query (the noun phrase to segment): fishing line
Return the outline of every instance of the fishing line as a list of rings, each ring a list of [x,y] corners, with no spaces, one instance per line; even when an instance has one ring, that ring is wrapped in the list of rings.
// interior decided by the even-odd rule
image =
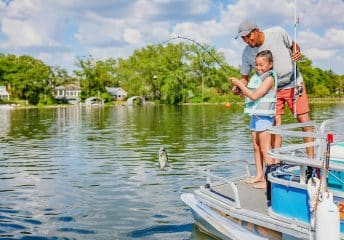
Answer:
[[[196,45],[200,47],[210,55],[219,65],[227,74],[231,74],[229,72],[217,58],[205,47],[201,44],[195,40],[190,38],[178,35],[176,36],[178,37],[174,37],[167,40],[162,43],[165,44],[171,41],[178,39],[182,39],[190,41],[196,44]]]
[[[163,44],[163,45],[174,40],[181,39],[189,41],[197,45],[198,46],[211,56],[219,65],[225,72],[226,73],[229,75],[231,74],[219,60],[210,52],[207,48],[197,41],[188,37],[177,35],[177,37],[173,37],[161,43]],[[242,107],[241,101],[239,102],[238,100],[232,99],[233,102],[239,106],[243,108],[245,107],[243,105]]]
[[[167,41],[162,42],[162,46],[163,45],[172,41],[180,39],[186,40],[191,42],[197,45],[198,46],[211,56],[219,65],[225,72],[226,73],[229,75],[231,74],[219,60],[210,52],[207,48],[197,41],[188,37],[177,35],[177,37],[173,37],[169,39],[165,40]],[[231,99],[232,103],[234,103],[238,106],[242,108],[245,108],[245,105],[242,105],[242,102],[238,100],[234,99]]]

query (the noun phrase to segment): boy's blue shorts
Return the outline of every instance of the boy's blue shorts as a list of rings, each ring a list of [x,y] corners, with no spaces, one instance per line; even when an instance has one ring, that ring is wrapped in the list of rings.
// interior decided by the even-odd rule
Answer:
[[[249,128],[251,131],[255,131],[258,132],[267,130],[271,128],[274,122],[274,117],[272,116],[262,116],[252,115],[250,121]]]

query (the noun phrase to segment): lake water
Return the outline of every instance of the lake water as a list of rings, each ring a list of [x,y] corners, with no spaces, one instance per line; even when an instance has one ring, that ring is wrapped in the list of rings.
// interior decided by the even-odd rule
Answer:
[[[222,105],[204,105],[202,106],[158,106],[128,107],[124,106],[97,108],[74,107],[62,108],[24,109],[0,110],[0,239],[210,239],[195,228],[190,210],[180,199],[181,193],[191,192],[204,182],[205,178],[200,171],[205,167],[214,163],[245,158],[253,163],[250,137],[247,129],[248,119],[239,111],[228,110]],[[312,119],[318,122],[328,118],[344,116],[344,105],[340,104],[312,106]],[[158,152],[161,145],[167,149],[171,165],[162,171],[158,167]]]

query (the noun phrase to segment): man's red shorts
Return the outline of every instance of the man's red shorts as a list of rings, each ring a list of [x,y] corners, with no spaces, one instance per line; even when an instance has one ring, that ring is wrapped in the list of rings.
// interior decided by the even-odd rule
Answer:
[[[292,89],[282,89],[277,91],[276,116],[277,115],[283,115],[284,113],[284,108],[286,102],[293,114],[294,112],[294,106],[293,102],[294,88],[290,88]],[[301,97],[297,96],[296,101],[296,113],[297,115],[307,113],[310,111],[309,105],[308,101],[305,86],[303,81],[302,86],[303,89]]]

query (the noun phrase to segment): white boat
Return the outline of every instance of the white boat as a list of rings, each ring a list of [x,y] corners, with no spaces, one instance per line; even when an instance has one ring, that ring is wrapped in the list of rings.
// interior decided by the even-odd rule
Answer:
[[[190,207],[197,226],[201,231],[221,239],[249,240],[254,239],[322,239],[319,234],[325,230],[330,239],[344,239],[344,203],[344,138],[341,131],[333,133],[335,139],[334,143],[328,143],[329,133],[339,126],[343,126],[344,117],[325,121],[320,125],[313,122],[284,125],[273,129],[271,133],[283,135],[284,142],[290,141],[289,145],[277,149],[273,149],[270,153],[272,157],[280,159],[283,163],[276,171],[269,173],[268,178],[271,183],[271,201],[267,202],[265,190],[256,189],[245,183],[245,179],[251,175],[248,162],[244,160],[235,160],[217,164],[203,170],[207,182],[193,193],[183,193],[180,198]],[[307,178],[304,169],[308,166],[321,169],[322,181],[321,187],[317,190],[316,194],[332,192],[334,201],[330,203],[336,207],[331,213],[335,220],[326,221],[326,217],[319,217],[320,207],[319,200],[309,195],[311,185],[306,184]],[[307,158],[306,147],[314,147],[316,153],[314,159]],[[299,130],[303,126],[310,126],[314,127],[314,133],[306,133]],[[310,199],[318,203],[318,209],[312,213],[310,207]],[[314,137],[314,143],[303,143],[302,137]],[[325,162],[328,158],[330,162],[328,175]],[[327,152],[331,146],[330,154],[324,157]],[[338,214],[337,208],[342,211]]]

